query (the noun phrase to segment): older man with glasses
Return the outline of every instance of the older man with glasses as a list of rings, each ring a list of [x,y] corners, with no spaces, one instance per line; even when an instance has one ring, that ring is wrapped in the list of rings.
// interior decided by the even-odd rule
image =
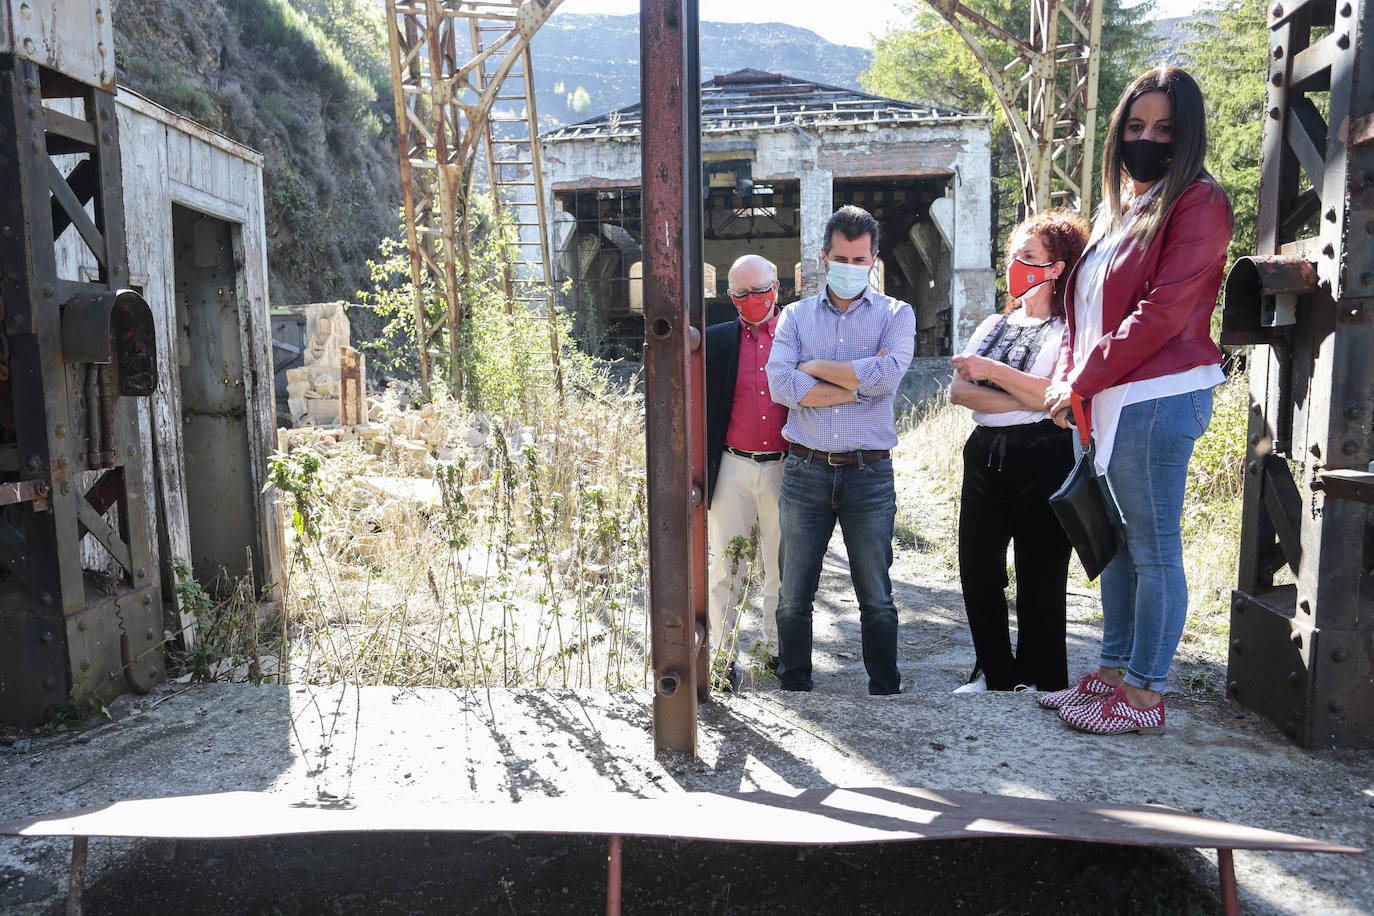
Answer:
[[[897,443],[893,398],[914,354],[915,317],[911,306],[873,289],[869,280],[879,249],[879,225],[872,215],[857,206],[845,206],[832,215],[825,228],[822,253],[828,281],[820,293],[788,306],[779,322],[767,369],[773,399],[790,410],[783,433],[788,442],[780,498],[780,592],[776,615],[780,646],[777,675],[784,690],[812,690],[812,613],[822,565],[836,521],[840,523],[859,607],[863,656],[870,695],[899,694],[902,680],[896,663],[897,619],[890,581],[895,513],[895,489],[890,451]]]
[[[728,273],[729,293],[739,317],[706,329],[707,482],[706,493],[709,563],[709,612],[713,646],[729,654],[718,687],[729,692],[739,688],[743,674],[736,660],[737,633],[748,557],[730,548],[737,537],[748,539],[757,521],[764,570],[763,635],[770,668],[776,655],[775,611],[778,591],[778,501],[786,444],[781,433],[788,411],[771,398],[765,371],[778,321],[777,299],[779,287],[773,266],[764,258],[750,253],[736,260]]]

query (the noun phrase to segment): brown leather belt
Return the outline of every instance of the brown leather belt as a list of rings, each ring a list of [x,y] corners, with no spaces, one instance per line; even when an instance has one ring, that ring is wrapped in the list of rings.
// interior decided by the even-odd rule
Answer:
[[[736,447],[726,446],[725,451],[738,456],[760,463],[775,461],[783,458],[787,452],[779,451],[757,452],[735,448]]]
[[[791,455],[808,460],[820,459],[830,466],[843,466],[859,464],[866,464],[890,458],[890,450],[837,452],[827,452],[809,449],[798,445],[793,445],[788,449]]]

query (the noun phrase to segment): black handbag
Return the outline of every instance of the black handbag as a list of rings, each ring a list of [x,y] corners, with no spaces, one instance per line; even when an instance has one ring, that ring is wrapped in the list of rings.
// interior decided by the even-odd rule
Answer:
[[[1064,483],[1050,498],[1051,506],[1090,579],[1096,579],[1124,544],[1125,532],[1115,500],[1108,490],[1105,479],[1097,474],[1095,466],[1095,450],[1091,438],[1091,415],[1077,394],[1072,394],[1071,401],[1074,421],[1083,448],[1077,463]]]

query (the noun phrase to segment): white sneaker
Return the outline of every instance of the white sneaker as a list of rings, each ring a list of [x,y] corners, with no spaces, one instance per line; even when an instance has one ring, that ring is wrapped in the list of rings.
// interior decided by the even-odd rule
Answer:
[[[985,675],[980,672],[976,679],[957,688],[952,692],[956,694],[986,692],[987,690]]]

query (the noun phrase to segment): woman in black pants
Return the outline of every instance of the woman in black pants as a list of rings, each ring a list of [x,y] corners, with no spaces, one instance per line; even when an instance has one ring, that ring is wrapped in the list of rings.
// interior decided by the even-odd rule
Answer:
[[[1042,691],[1059,690],[1068,684],[1065,638],[1067,572],[1071,548],[1047,500],[1072,470],[1074,458],[1071,435],[1054,424],[1044,406],[1044,397],[1064,333],[1064,292],[1058,278],[1066,275],[1084,249],[1088,230],[1081,216],[1066,210],[1049,210],[1033,215],[1013,230],[1007,247],[1007,281],[1011,299],[1005,311],[982,322],[962,355],[953,358],[955,373],[950,392],[951,402],[972,409],[978,425],[963,449],[964,471],[959,522],[959,559],[962,593],[977,656],[971,681],[955,692],[1014,689],[1030,685]],[[1013,653],[1005,592],[1007,543],[1014,543],[1018,640]]]

